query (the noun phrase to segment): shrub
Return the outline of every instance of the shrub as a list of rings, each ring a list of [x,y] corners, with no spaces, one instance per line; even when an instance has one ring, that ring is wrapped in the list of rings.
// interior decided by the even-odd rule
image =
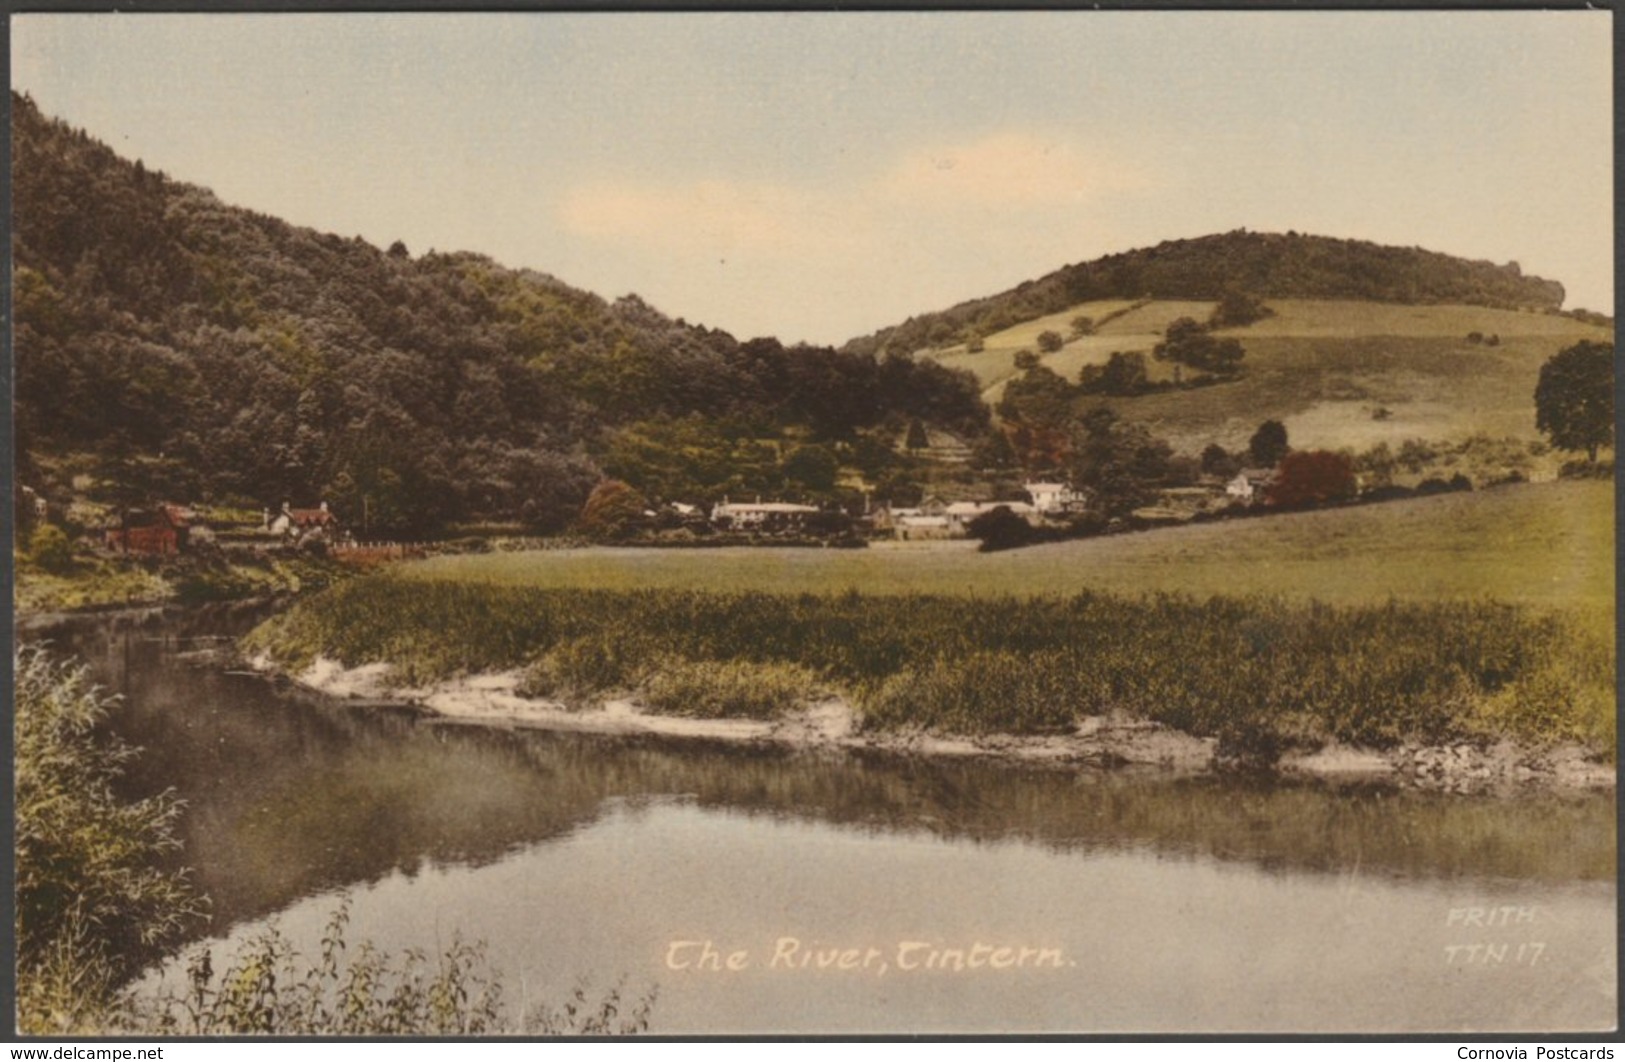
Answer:
[[[646,666],[655,651],[649,643],[614,633],[600,632],[566,640],[550,648],[527,668],[517,691],[523,696],[557,699],[572,707],[587,707],[597,702],[605,694],[616,691],[629,691],[641,681]]]
[[[477,1036],[527,1032],[548,1035],[632,1035],[646,1029],[654,999],[652,992],[622,1012],[622,987],[617,985],[595,1002],[582,984],[561,1010],[544,1007],[532,1012],[522,1001],[519,1013],[511,1013],[503,997],[501,980],[488,964],[483,944],[470,945],[457,938],[433,960],[415,948],[395,957],[381,952],[365,941],[351,951],[345,939],[350,900],[346,895],[332,915],[314,961],[304,962],[275,927],[269,928],[243,946],[217,977],[211,952],[202,949],[188,958],[186,996],[167,995],[144,1007],[138,1027],[165,1035],[210,1036],[254,1034],[284,1036]]]
[[[938,659],[923,668],[903,670],[879,686],[863,703],[864,729],[887,729],[912,725],[947,733],[965,734],[1054,732],[1070,729],[1078,718],[1080,689],[1068,664],[1068,654],[1053,651],[1031,656],[1009,652],[978,652],[961,659]]]
[[[64,574],[72,570],[74,562],[74,554],[72,542],[62,528],[52,524],[40,524],[30,536],[29,557],[39,568],[54,574]]]
[[[1563,479],[1613,479],[1615,463],[1610,459],[1603,459],[1594,462],[1582,460],[1565,461],[1559,469],[1559,477]]]
[[[646,503],[641,494],[629,485],[619,480],[606,480],[593,489],[582,509],[577,525],[579,532],[596,539],[611,539],[623,537],[643,524]]]
[[[1029,523],[1006,506],[1000,505],[973,518],[966,526],[969,536],[980,541],[980,552],[990,552],[1019,547],[1033,541],[1034,529]]]
[[[1225,293],[1209,317],[1208,324],[1209,328],[1223,328],[1244,326],[1273,315],[1274,311],[1265,306],[1256,296],[1240,291],[1232,290]]]
[[[158,867],[159,858],[180,847],[174,831],[180,804],[169,794],[132,802],[117,797],[112,784],[136,750],[95,733],[114,703],[90,684],[86,669],[53,662],[40,647],[24,647],[15,654],[15,922],[19,992],[18,1027],[39,1035],[93,1029],[109,1020],[111,992],[178,938],[203,909],[183,873]]]
[[[786,713],[816,690],[816,676],[805,667],[786,663],[760,663],[749,661],[688,661],[667,659],[651,669],[643,685],[643,704],[657,714],[709,718],[738,718],[773,719]]]

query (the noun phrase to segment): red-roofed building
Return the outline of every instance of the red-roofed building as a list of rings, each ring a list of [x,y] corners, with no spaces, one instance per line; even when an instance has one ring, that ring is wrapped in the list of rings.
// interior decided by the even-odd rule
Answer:
[[[192,513],[181,505],[163,504],[149,510],[128,510],[123,514],[117,527],[107,530],[105,539],[106,547],[124,552],[157,555],[175,555],[185,550],[190,536]]]
[[[268,509],[266,513],[266,531],[290,539],[301,541],[315,533],[331,538],[338,530],[338,522],[325,501],[316,509],[303,508],[297,509],[285,501],[279,514],[273,517]]]

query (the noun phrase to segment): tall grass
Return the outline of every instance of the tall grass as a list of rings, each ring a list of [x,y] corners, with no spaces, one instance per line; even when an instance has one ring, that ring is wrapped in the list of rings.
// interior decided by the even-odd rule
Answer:
[[[816,678],[810,671],[796,664],[741,661],[691,661],[665,658],[651,668],[643,689],[645,705],[655,713],[708,718],[743,718],[770,719],[785,714],[816,689]]]
[[[528,666],[535,686],[581,698],[608,689],[652,691],[662,710],[735,713],[723,692],[795,681],[832,686],[859,706],[866,729],[924,727],[950,733],[1037,732],[1069,728],[1082,716],[1118,711],[1206,736],[1272,735],[1283,742],[1312,744],[1331,739],[1386,747],[1408,740],[1509,737],[1532,743],[1582,739],[1600,750],[1612,749],[1612,648],[1589,629],[1564,617],[1493,602],[1407,603],[1338,607],[1261,598],[1117,597],[1087,593],[1064,597],[978,599],[923,595],[844,595],[568,590],[428,583],[384,577],[349,582],[272,620],[251,635],[247,644],[297,668],[321,654],[351,666],[387,660],[413,681]]]
[[[654,1000],[653,992],[637,1000],[624,1000],[621,985],[593,998],[583,984],[560,1006],[510,1005],[503,995],[501,979],[487,963],[484,946],[455,939],[434,958],[414,949],[395,956],[381,952],[365,941],[352,948],[346,940],[350,901],[346,895],[330,917],[316,956],[302,957],[275,927],[268,928],[242,947],[223,970],[216,972],[210,950],[199,950],[188,958],[184,995],[166,994],[130,1005],[135,1027],[168,1035],[203,1036],[256,1034],[286,1036],[482,1036],[524,1033],[548,1035],[632,1035],[646,1029]]]

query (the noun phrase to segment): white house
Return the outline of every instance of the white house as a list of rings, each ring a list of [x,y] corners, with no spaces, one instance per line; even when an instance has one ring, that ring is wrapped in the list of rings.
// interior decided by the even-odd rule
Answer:
[[[288,501],[284,501],[279,512],[274,517],[269,509],[265,509],[263,530],[270,534],[280,536],[291,541],[299,542],[312,537],[325,537],[337,531],[338,523],[327,502],[323,500],[317,509],[293,509]]]
[[[1064,482],[1026,482],[1023,487],[1031,499],[1033,509],[1040,514],[1046,514],[1064,511],[1083,500],[1082,496]]]
[[[1274,477],[1273,469],[1254,468],[1241,470],[1226,486],[1225,493],[1230,499],[1246,504],[1264,501],[1264,496]]]
[[[791,503],[773,502],[734,503],[726,501],[713,506],[711,517],[712,523],[738,529],[783,530],[797,528],[803,525],[808,517],[819,512],[816,507]]]

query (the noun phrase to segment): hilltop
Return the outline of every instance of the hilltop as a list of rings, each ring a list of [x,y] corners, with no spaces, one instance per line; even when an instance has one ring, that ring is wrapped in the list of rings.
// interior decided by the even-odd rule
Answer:
[[[844,349],[863,352],[940,348],[986,336],[1036,318],[1064,313],[1078,304],[1102,300],[1215,300],[1232,289],[1267,298],[1352,299],[1411,304],[1449,303],[1511,309],[1558,310],[1566,297],[1560,282],[1524,276],[1518,264],[1471,261],[1432,251],[1295,233],[1275,234],[1240,231],[1166,242],[1066,266],[998,294],[963,302],[944,310],[911,317],[903,323],[848,342]]]

